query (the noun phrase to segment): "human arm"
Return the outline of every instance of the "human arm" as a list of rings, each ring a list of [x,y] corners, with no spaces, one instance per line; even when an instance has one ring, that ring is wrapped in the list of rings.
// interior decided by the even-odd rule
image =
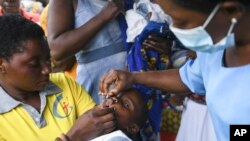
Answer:
[[[70,71],[76,62],[76,60],[75,56],[71,56],[63,60],[57,61],[53,61],[53,66],[52,71],[55,72],[59,72]]]
[[[138,72],[130,72],[118,70],[112,70],[103,76],[100,81],[99,86],[101,92],[106,93],[112,94],[116,94],[123,90],[128,88],[133,84],[140,84],[155,88],[160,89],[164,91],[176,93],[180,93],[189,92],[189,90],[186,86],[182,81],[180,77],[179,70],[177,69],[168,69],[170,70],[158,71]],[[113,83],[115,83],[115,87],[109,91],[109,86]]]
[[[113,2],[108,2],[106,6],[102,9],[100,13],[99,13],[87,22],[78,28],[74,29],[74,8],[72,0],[54,0],[50,2],[49,10],[48,23],[48,39],[49,45],[51,49],[51,55],[56,61],[61,60],[73,55],[83,48],[88,42],[91,38],[95,36],[98,31],[107,23],[111,20],[115,18],[120,12],[121,8],[120,7],[119,1]]]
[[[54,72],[58,72],[67,71],[71,70],[73,66],[76,62],[76,60],[75,56],[71,56],[67,58],[59,61],[54,61],[56,60],[52,59],[53,63],[53,66],[52,71]],[[48,11],[49,5],[47,5],[42,12],[40,16],[39,22],[41,27],[42,27],[44,31],[46,36],[48,36],[47,22],[48,20]]]

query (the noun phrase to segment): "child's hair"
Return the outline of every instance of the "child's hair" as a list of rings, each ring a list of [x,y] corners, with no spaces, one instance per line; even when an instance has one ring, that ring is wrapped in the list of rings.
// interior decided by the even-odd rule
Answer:
[[[133,122],[135,123],[140,127],[138,128],[142,128],[145,124],[147,119],[147,105],[144,98],[140,92],[135,88],[131,88],[127,90],[122,93],[131,92],[133,92],[137,94],[136,96],[137,96],[139,100],[140,98],[139,104],[138,102],[139,107],[136,107],[137,111],[135,117],[134,115]]]
[[[5,16],[0,16],[0,57],[4,58],[9,59],[14,53],[21,52],[23,48],[23,44],[26,40],[31,39],[43,39],[44,37],[44,32],[42,28],[37,24],[19,15],[3,15]]]
[[[171,0],[175,3],[186,8],[199,11],[205,13],[210,13],[213,9],[215,6],[216,5],[221,2],[228,1],[237,1],[245,5],[249,5],[250,3],[250,1],[248,0]]]

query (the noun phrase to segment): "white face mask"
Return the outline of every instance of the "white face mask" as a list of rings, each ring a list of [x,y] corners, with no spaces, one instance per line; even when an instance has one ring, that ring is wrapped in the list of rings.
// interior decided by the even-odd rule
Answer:
[[[218,42],[219,43],[214,44],[211,37],[207,32],[205,29],[208,24],[214,16],[218,10],[220,6],[219,3],[214,9],[205,22],[203,26],[196,27],[191,29],[180,29],[175,27],[171,24],[169,28],[184,46],[189,49],[194,51],[203,52],[207,52],[212,53],[229,47],[233,47],[235,44],[235,40],[234,33],[231,33],[235,24],[237,23],[237,21],[234,17],[233,20],[232,18],[231,25],[226,36]]]

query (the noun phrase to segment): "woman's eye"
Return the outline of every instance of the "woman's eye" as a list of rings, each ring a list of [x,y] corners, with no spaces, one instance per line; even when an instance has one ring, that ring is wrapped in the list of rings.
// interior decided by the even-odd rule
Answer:
[[[51,60],[47,60],[46,63],[47,65],[51,65]]]
[[[28,64],[32,67],[40,67],[40,63],[35,61],[36,62],[32,62]]]

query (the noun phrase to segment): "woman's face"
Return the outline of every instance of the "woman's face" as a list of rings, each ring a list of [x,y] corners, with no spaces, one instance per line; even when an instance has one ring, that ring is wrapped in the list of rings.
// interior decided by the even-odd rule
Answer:
[[[49,73],[51,72],[50,63],[50,58],[48,45],[46,41],[44,40],[32,39],[30,39],[25,41],[22,45],[24,46],[22,50],[20,52],[16,53],[13,54],[12,57],[7,60],[3,59],[1,66],[5,68],[5,73],[1,74],[3,76],[1,76],[4,82],[4,85],[8,86],[10,90],[11,89],[17,91],[22,91],[30,92],[39,91],[44,88],[44,87],[49,81]]]
[[[189,9],[179,5],[174,2],[174,0],[156,0],[159,5],[160,5],[167,15],[168,15],[172,18],[173,26],[182,29],[189,29],[197,27],[203,25],[210,14],[209,12],[208,14],[194,10]],[[231,24],[230,20],[223,16],[222,11],[218,10],[208,25],[205,29],[210,35],[215,43],[219,41],[224,37],[225,37],[229,28]]]

